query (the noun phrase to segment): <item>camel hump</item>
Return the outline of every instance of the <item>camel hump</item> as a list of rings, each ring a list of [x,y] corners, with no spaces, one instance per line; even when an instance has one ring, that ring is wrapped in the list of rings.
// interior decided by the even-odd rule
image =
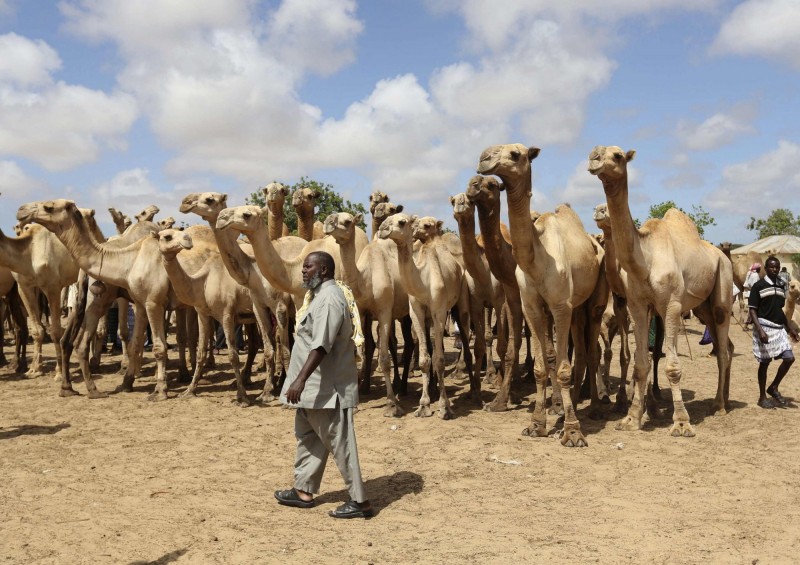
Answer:
[[[694,222],[682,211],[676,208],[670,208],[665,214],[663,219],[670,227],[670,231],[675,235],[682,237],[686,236],[691,237],[693,236],[700,240],[699,233]],[[673,233],[675,229],[679,229],[683,232],[679,234]]]

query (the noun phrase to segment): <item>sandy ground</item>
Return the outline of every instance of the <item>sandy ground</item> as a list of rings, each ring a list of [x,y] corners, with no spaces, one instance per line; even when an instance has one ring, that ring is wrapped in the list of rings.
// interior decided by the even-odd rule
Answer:
[[[309,511],[278,506],[272,492],[291,484],[294,449],[293,412],[276,405],[239,408],[232,404],[231,375],[220,362],[196,399],[150,403],[145,398],[155,382],[151,375],[139,379],[134,392],[113,395],[106,399],[59,398],[52,378],[21,379],[6,369],[0,370],[0,561],[6,563],[493,563],[559,561],[614,563],[796,563],[800,532],[796,482],[800,476],[799,411],[796,407],[768,411],[757,407],[756,364],[750,352],[750,338],[736,325],[732,334],[736,349],[730,386],[734,409],[725,416],[706,416],[716,387],[716,364],[698,340],[702,329],[691,319],[686,325],[694,361],[689,359],[685,337],[680,338],[684,396],[697,437],[675,439],[667,434],[672,419],[653,422],[637,433],[615,431],[616,413],[597,423],[586,419],[586,402],[579,411],[589,446],[582,449],[563,448],[555,438],[530,439],[519,434],[529,421],[530,385],[524,385],[522,405],[502,414],[485,413],[468,401],[465,379],[448,379],[448,390],[455,399],[456,419],[415,418],[411,413],[418,399],[419,378],[402,404],[409,414],[399,419],[384,419],[379,386],[362,403],[356,421],[362,467],[377,515],[371,520],[333,520],[326,513],[348,497],[335,466],[330,461],[317,506]],[[97,386],[110,392],[121,380],[114,371],[118,358],[105,358]],[[798,367],[793,368],[781,389],[786,396],[800,398]],[[152,358],[147,354],[146,376],[153,373]],[[494,391],[484,389],[484,400],[491,400]],[[620,374],[615,356],[611,376]]]

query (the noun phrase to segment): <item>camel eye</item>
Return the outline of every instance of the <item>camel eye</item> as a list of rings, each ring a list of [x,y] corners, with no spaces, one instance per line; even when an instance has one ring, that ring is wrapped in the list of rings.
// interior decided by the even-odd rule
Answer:
[[[249,213],[244,213],[243,216],[244,219],[249,220],[251,216],[251,214]]]
[[[521,154],[520,153],[519,151],[513,150],[510,153],[511,158],[515,161],[519,159]]]
[[[206,203],[209,204],[213,203],[214,202],[214,198],[212,197],[207,197],[205,200]]]
[[[621,152],[618,152],[614,153],[614,158],[617,160],[619,160],[623,158],[623,154]]]
[[[401,226],[405,226],[407,222],[405,221],[407,220],[399,220],[398,223]]]
[[[347,227],[349,227],[351,225],[352,221],[350,220],[346,220],[342,223]]]

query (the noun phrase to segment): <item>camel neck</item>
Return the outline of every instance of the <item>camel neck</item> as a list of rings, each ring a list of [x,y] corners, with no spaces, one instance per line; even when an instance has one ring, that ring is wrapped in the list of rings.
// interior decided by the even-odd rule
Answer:
[[[162,262],[177,298],[182,303],[191,306],[197,306],[201,303],[196,291],[195,279],[186,272],[180,263],[176,255],[162,255]]]
[[[302,255],[290,260],[283,259],[275,248],[266,231],[266,226],[259,220],[259,228],[247,234],[253,249],[257,265],[264,276],[271,285],[280,291],[297,296],[303,296],[307,290],[302,287],[302,265],[303,259]]]
[[[11,238],[7,236],[0,229],[0,265],[7,268],[16,273],[27,275],[31,270],[31,262],[30,251],[32,240],[29,234],[24,235],[18,238]]]
[[[269,237],[272,241],[276,240],[282,236],[284,219],[283,204],[281,201],[281,206],[273,205],[267,205],[267,213],[269,233]]]
[[[512,241],[512,252],[517,264],[524,269],[533,265],[535,258],[535,248],[538,244],[538,237],[531,221],[530,211],[532,188],[530,171],[516,177],[500,176],[506,188],[509,220],[509,229]]]
[[[249,282],[252,272],[252,266],[250,257],[245,253],[237,242],[237,236],[236,232],[230,231],[223,231],[217,230],[216,225],[219,213],[218,212],[206,218],[211,229],[220,252],[221,259],[229,273],[236,282],[243,286],[247,286]]]
[[[462,247],[464,264],[468,272],[479,286],[483,288],[491,288],[491,276],[489,271],[482,258],[482,252],[476,241],[475,232],[475,220],[473,215],[457,218],[457,222],[459,230],[459,235]]]
[[[413,257],[412,250],[411,239],[409,238],[401,242],[397,242],[399,268],[402,281],[409,295],[418,296],[424,295],[428,288],[422,279],[420,271]]]
[[[614,247],[617,260],[623,269],[630,273],[636,267],[638,255],[641,259],[641,252],[639,240],[639,233],[633,221],[628,204],[628,195],[627,174],[618,180],[610,180],[602,179],[607,204],[611,219],[612,242]],[[643,260],[638,262],[643,264]]]
[[[313,211],[303,207],[298,207],[296,210],[298,222],[298,236],[307,241],[311,241],[313,238],[314,215]]]
[[[343,242],[336,240],[339,247],[341,273],[340,275],[342,279],[351,289],[355,298],[358,302],[362,302],[367,298],[366,294],[368,285],[365,283],[363,273],[359,268],[356,255],[355,240],[355,230],[353,230],[347,239]]]
[[[484,250],[492,273],[502,284],[517,286],[515,274],[516,264],[513,256],[511,246],[503,237],[500,227],[500,209],[498,200],[496,207],[491,208],[479,202],[477,206],[479,224],[484,243]]]
[[[613,235],[611,229],[607,228],[601,228],[604,235],[605,267],[607,279],[612,292],[619,296],[626,297],[626,292],[625,285],[620,273],[620,266],[617,257],[615,244],[613,240]]]

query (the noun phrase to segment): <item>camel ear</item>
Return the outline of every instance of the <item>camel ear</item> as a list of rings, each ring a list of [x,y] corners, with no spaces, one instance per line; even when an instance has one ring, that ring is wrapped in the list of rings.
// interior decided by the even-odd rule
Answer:
[[[357,224],[363,221],[363,214],[359,212],[354,217],[354,222]]]
[[[404,208],[403,205],[398,205],[396,208],[396,213],[398,213],[402,212]]]
[[[441,234],[442,232],[443,234],[443,227],[444,221],[442,220],[438,220],[436,223],[437,229],[437,233]]]
[[[228,204],[227,203],[227,199],[228,195],[226,194],[222,194],[221,197],[221,203],[224,205]]]
[[[315,190],[313,193],[313,198],[316,200],[320,198],[321,198],[322,194],[319,190]]]
[[[629,162],[633,160],[636,153],[636,151],[634,150],[630,150],[626,153],[625,158],[626,156],[626,162]]]
[[[449,203],[450,201],[451,206],[455,205],[455,198],[454,196],[450,196],[449,199]]]
[[[533,146],[528,149],[528,157],[529,161],[535,160],[534,159],[538,156],[540,152],[540,148],[534,147]]]
[[[90,209],[88,215],[90,218],[94,218],[95,214],[95,209]]]
[[[418,216],[416,215],[412,215],[411,217],[410,215],[409,221],[412,223],[416,222],[418,220]]]
[[[151,237],[155,239],[159,239],[159,233],[157,232],[150,232]]]

